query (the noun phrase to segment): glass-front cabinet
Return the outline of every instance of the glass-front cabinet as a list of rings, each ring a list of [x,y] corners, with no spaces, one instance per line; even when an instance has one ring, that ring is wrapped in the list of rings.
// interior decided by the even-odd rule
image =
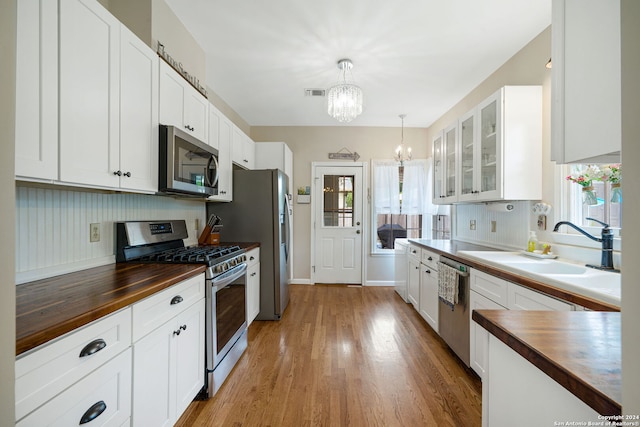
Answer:
[[[540,86],[505,86],[487,98],[468,113],[460,117],[456,124],[445,129],[443,137],[444,153],[444,171],[437,171],[444,174],[443,194],[434,193],[434,203],[445,204],[461,202],[512,200],[539,200],[542,194],[542,91]]]
[[[477,191],[474,185],[477,178],[476,156],[477,147],[475,133],[475,122],[476,120],[475,109],[462,117],[459,121],[459,127],[458,131],[460,136],[460,188],[458,192],[460,201],[468,200],[475,197]]]
[[[441,203],[441,201],[444,197],[444,155],[443,132],[439,132],[433,140],[432,145],[433,171],[433,199],[434,203]]]
[[[457,122],[444,129],[444,153],[445,165],[444,172],[445,176],[444,183],[444,192],[442,200],[444,204],[452,203],[457,201],[458,163],[458,149],[457,126]]]

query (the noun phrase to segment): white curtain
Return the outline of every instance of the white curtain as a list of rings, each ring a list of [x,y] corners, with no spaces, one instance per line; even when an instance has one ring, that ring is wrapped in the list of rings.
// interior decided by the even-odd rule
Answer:
[[[402,214],[428,214],[433,215],[437,214],[437,206],[432,204],[432,179],[431,175],[432,159],[431,158],[424,160],[412,160],[404,162]]]
[[[400,214],[399,179],[398,163],[395,161],[380,160],[382,161],[373,161],[374,181],[374,203],[375,213],[380,214]]]

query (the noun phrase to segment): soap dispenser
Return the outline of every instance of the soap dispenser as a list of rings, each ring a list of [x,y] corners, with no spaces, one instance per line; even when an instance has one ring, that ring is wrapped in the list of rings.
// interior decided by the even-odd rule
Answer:
[[[530,231],[529,235],[529,239],[527,245],[527,252],[533,252],[535,251],[537,247],[538,241],[535,231]]]

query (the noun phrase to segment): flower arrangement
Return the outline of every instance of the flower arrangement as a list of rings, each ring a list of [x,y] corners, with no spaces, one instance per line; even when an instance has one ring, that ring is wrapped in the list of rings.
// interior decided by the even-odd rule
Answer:
[[[609,182],[612,184],[617,184],[621,182],[622,178],[622,166],[619,162],[618,164],[610,164],[601,166],[595,165],[589,165],[584,169],[577,171],[566,177],[567,180],[574,182],[584,187],[591,187],[593,181]]]
[[[581,170],[575,171],[565,179],[574,182],[582,186],[583,194],[583,202],[590,205],[597,205],[597,199],[594,194],[592,185],[593,181],[607,182],[611,183],[613,192],[611,202],[618,203],[622,200],[620,185],[622,178],[622,165],[619,163],[599,166],[597,165],[589,165],[585,168]]]

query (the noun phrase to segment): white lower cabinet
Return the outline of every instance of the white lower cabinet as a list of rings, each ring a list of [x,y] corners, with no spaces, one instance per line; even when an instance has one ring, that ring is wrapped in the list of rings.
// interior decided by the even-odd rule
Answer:
[[[17,359],[15,389],[17,426],[61,426],[78,425],[82,419],[95,419],[97,424],[104,426],[115,426],[128,425],[131,412],[131,310],[127,308],[76,330]]]
[[[166,322],[158,319],[156,327],[133,344],[133,396],[132,425],[169,426],[174,424],[204,384],[205,350],[204,346],[205,326],[205,298],[200,298],[196,302],[184,307]],[[168,296],[172,296],[169,301],[177,301],[174,289],[170,288],[144,300],[140,305],[150,300],[166,301]],[[204,290],[204,276],[198,276],[198,285]],[[138,303],[133,305],[135,320]],[[173,302],[174,306],[182,304]]]
[[[489,332],[471,319],[470,332],[470,364],[472,369],[483,379],[485,375],[489,336]],[[472,289],[470,292],[470,303],[471,313],[474,310],[505,310],[505,307],[487,298]]]
[[[64,427],[94,422],[88,425],[112,426],[117,427],[129,424],[131,409],[131,348],[126,350],[75,384],[58,395],[17,423],[18,427],[35,426],[33,427],[50,426]]]
[[[419,258],[415,258],[411,253],[411,246],[410,251],[408,259],[408,267],[407,280],[408,284],[407,289],[407,298],[409,303],[411,303],[416,310],[419,310],[420,286],[420,263]]]
[[[491,334],[488,343],[488,374],[482,384],[482,427],[502,427],[512,426],[531,427],[561,425],[607,425],[602,416],[550,377]]]
[[[525,287],[490,275],[474,269],[471,271],[470,298],[471,311],[488,309],[529,310],[568,311],[576,310],[574,305],[543,294]],[[471,367],[484,381],[487,371],[487,356],[490,333],[470,318],[470,361]]]
[[[255,248],[247,252],[247,298],[246,296],[247,325],[250,325],[259,313],[260,309],[260,265],[259,248]]]
[[[420,282],[419,313],[437,334],[438,331],[439,302],[438,297],[438,271],[432,267],[421,263],[420,266]]]

